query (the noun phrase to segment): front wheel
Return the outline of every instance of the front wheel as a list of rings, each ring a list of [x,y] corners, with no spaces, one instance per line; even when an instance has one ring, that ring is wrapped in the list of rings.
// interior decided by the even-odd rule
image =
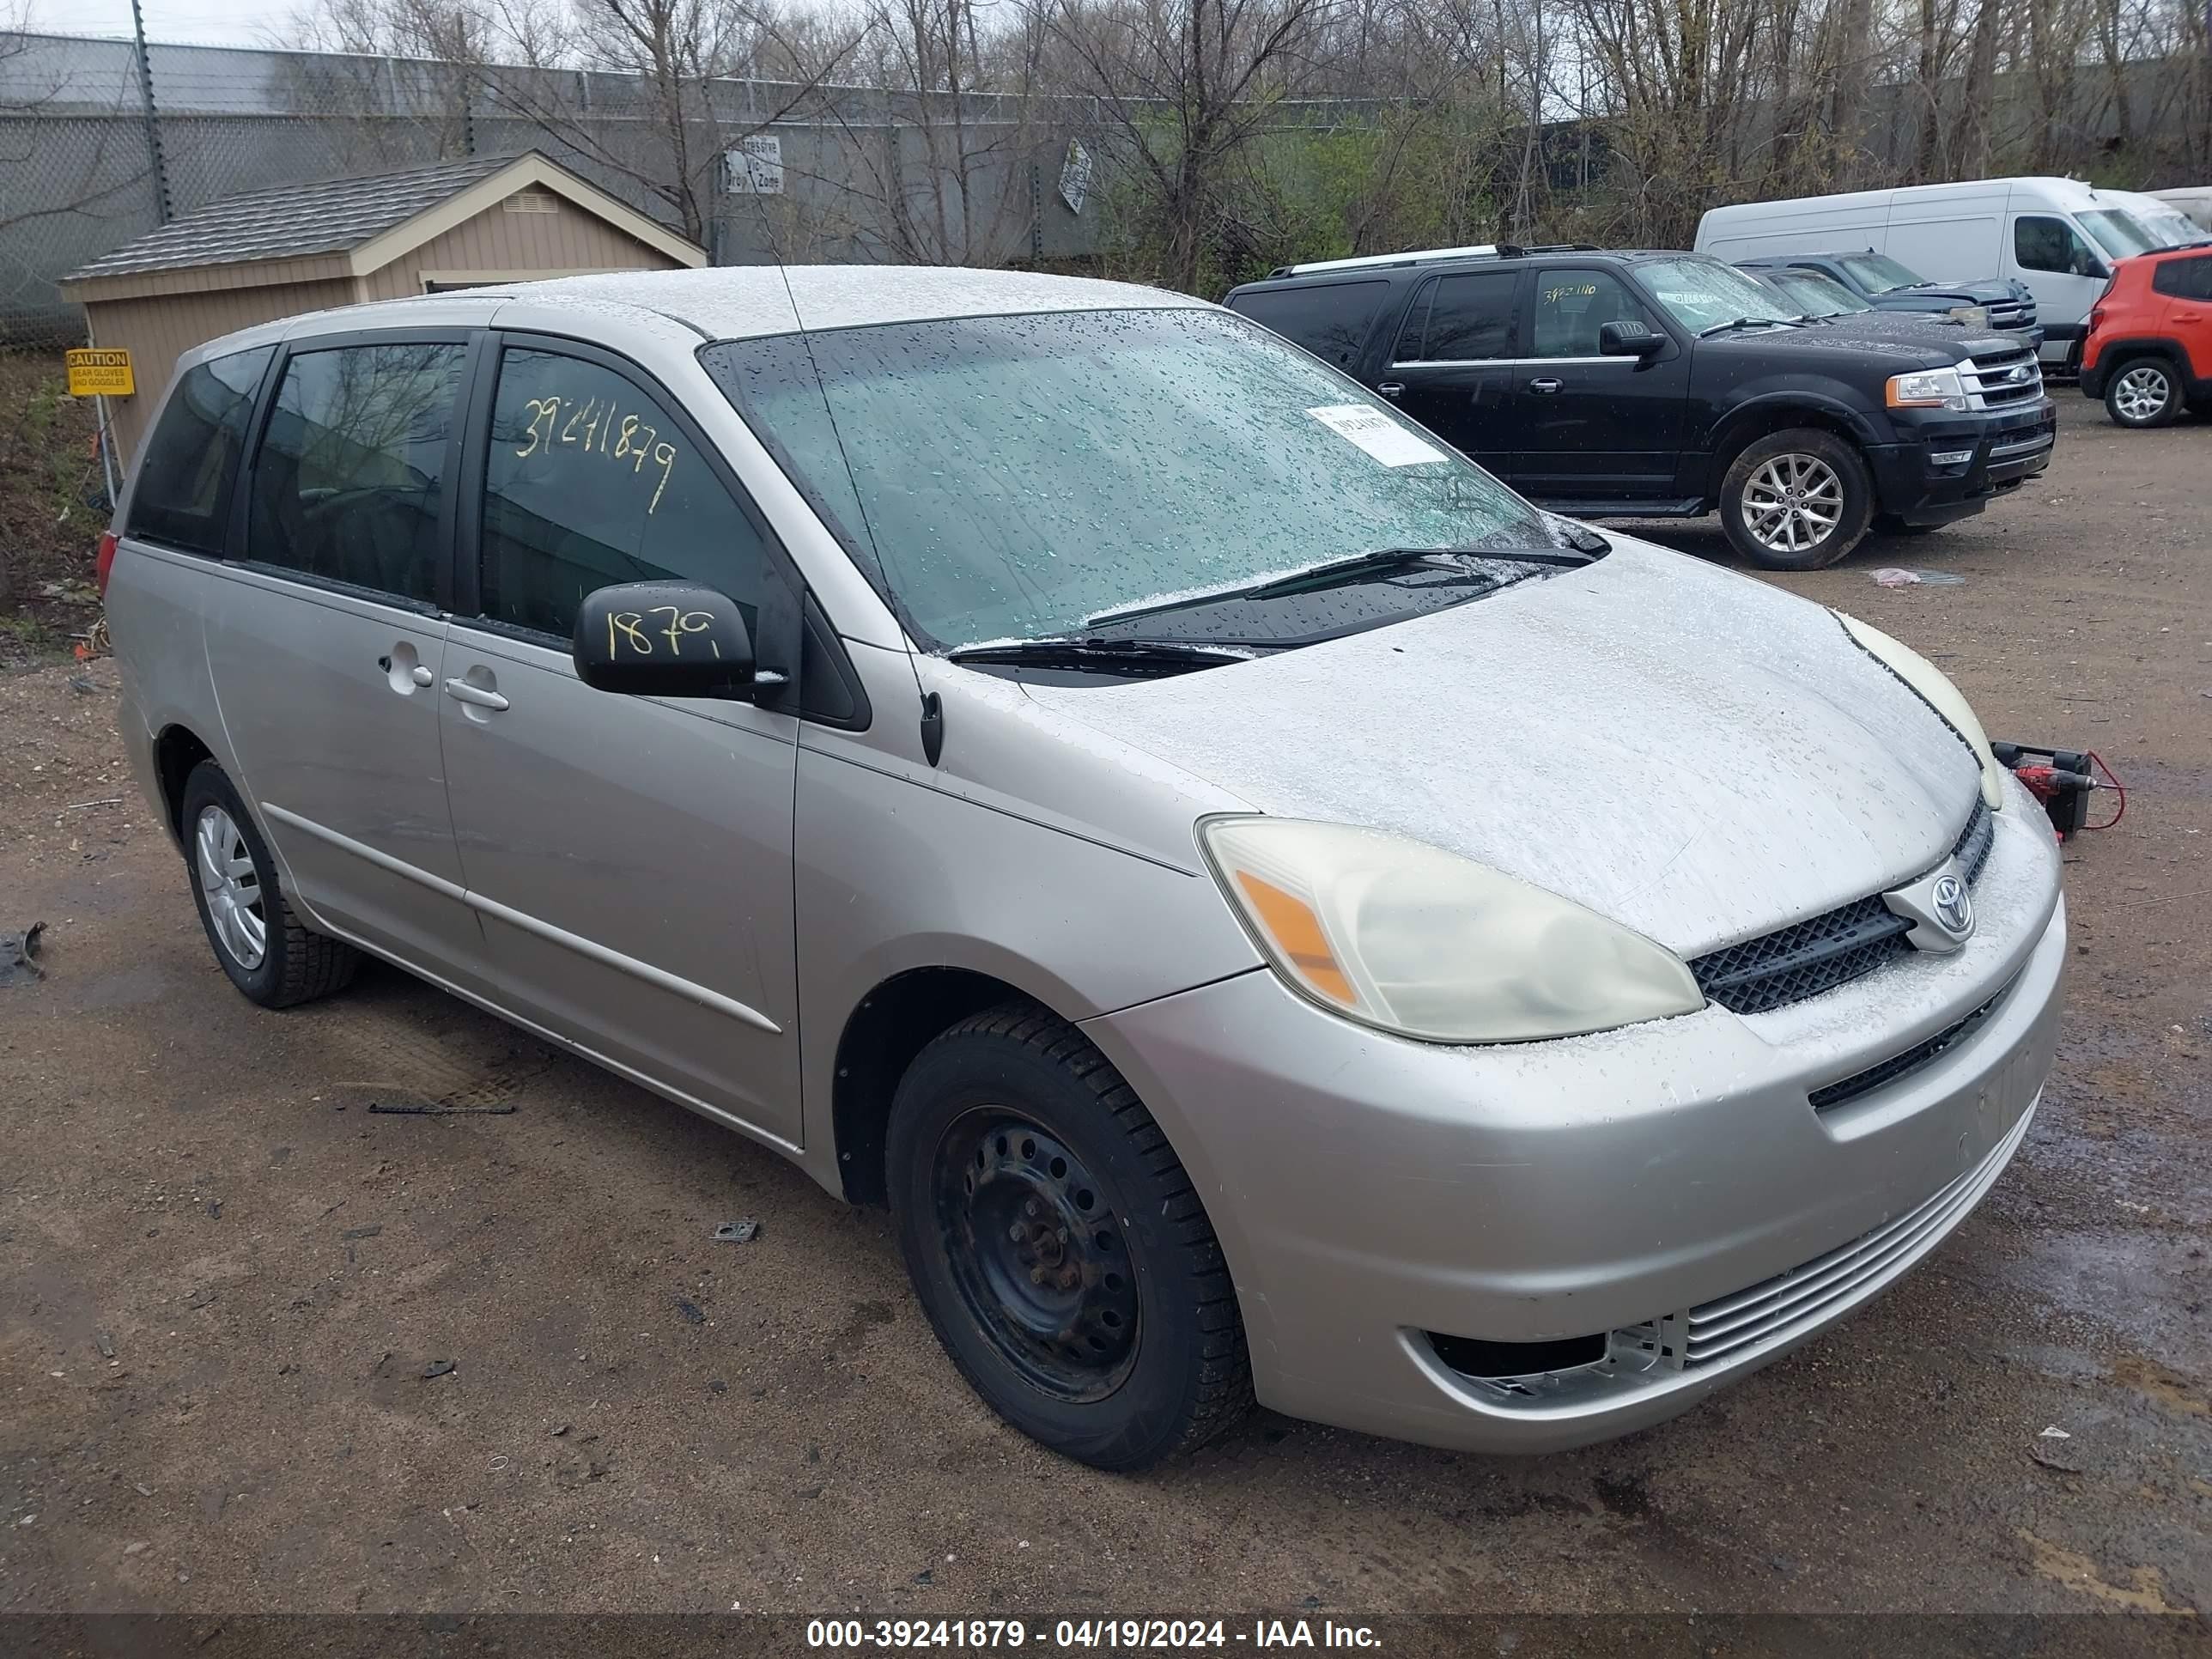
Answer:
[[[2104,398],[2110,419],[2124,428],[2145,428],[2166,425],[2176,418],[2183,401],[2178,379],[2171,367],[2161,359],[2139,358],[2124,366],[2109,382]]]
[[[1176,1156],[1133,1091],[1080,1032],[1040,1009],[1012,1004],[960,1022],[926,1046],[897,1086],[887,1141],[887,1181],[903,1257],[922,1307],[947,1352],[972,1387],[1006,1421],[1055,1452],[1105,1469],[1139,1468],[1208,1440],[1239,1418],[1251,1401],[1249,1368],[1234,1291],[1210,1222]]]
[[[1724,532],[1737,553],[1764,569],[1796,571],[1816,569],[1839,562],[1863,538],[1873,516],[1872,480],[1860,453],[1848,441],[1820,428],[1795,428],[1767,435],[1745,447],[1728,469],[1721,490],[1720,514]]]

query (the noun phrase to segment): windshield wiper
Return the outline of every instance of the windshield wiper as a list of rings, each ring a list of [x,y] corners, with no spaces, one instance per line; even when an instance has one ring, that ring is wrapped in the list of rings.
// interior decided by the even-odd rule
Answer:
[[[1739,329],[1769,327],[1796,327],[1802,325],[1781,319],[1760,319],[1741,316],[1735,319],[1709,326],[1700,331],[1698,337],[1701,339]]]
[[[1171,640],[1056,636],[969,646],[948,652],[948,660],[966,665],[1001,665],[1079,669],[1097,668],[1124,672],[1154,670],[1170,672],[1252,660],[1253,652]]]
[[[1589,562],[1589,555],[1555,550],[1491,549],[1468,547],[1376,549],[1323,562],[1244,586],[1218,590],[1086,617],[1085,626],[1109,625],[1168,611],[1218,603],[1279,597],[1400,571],[1431,568],[1462,579],[1483,576],[1460,561],[1474,559],[1535,565],[1577,566]]]

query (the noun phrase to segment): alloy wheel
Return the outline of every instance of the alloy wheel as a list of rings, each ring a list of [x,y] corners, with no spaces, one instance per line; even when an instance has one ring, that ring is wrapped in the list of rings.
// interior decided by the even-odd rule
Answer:
[[[2154,419],[2163,412],[2171,396],[2171,384],[2164,370],[2153,365],[2141,364],[2124,371],[2114,386],[2112,398],[2116,410],[2130,422],[2143,422]]]
[[[1033,1387],[1059,1400],[1085,1403],[1109,1396],[1127,1378],[1135,1361],[1140,1332],[1135,1275],[1121,1235],[1120,1212],[1108,1188],[1070,1146],[1015,1111],[986,1106],[968,1112],[948,1127],[938,1147],[933,1172],[936,1218],[954,1283],[965,1310],[992,1346]]]
[[[1743,485],[1741,501],[1743,525],[1754,540],[1773,552],[1796,555],[1812,550],[1833,532],[1844,513],[1844,484],[1835,470],[1816,455],[1790,452],[1771,458],[1753,471]]]
[[[257,869],[238,825],[222,807],[210,804],[201,811],[195,829],[195,864],[212,932],[222,949],[241,968],[252,973],[265,958],[267,942],[266,914]]]

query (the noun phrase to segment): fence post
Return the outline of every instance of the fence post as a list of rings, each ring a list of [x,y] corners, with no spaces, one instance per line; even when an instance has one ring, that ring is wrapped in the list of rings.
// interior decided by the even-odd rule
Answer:
[[[158,222],[165,224],[173,216],[150,75],[150,59],[143,27],[140,0],[131,0],[137,59],[150,173]]]

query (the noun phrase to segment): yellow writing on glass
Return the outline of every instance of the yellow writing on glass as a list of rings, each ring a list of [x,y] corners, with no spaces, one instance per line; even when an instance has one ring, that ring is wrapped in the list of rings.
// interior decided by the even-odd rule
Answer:
[[[616,460],[630,459],[632,475],[642,477],[642,468],[648,459],[659,468],[647,511],[655,512],[665,491],[678,453],[672,442],[659,439],[657,428],[635,412],[617,417],[614,403],[593,398],[582,401],[550,396],[525,400],[521,407],[527,417],[523,430],[528,441],[512,450],[516,458],[526,459],[557,447],[575,447]],[[564,408],[568,411],[565,423],[561,420]]]
[[[611,612],[608,617],[608,649],[611,657],[628,653],[643,657],[657,654],[653,635],[658,634],[666,639],[671,656],[680,656],[684,636],[708,633],[708,646],[714,658],[720,659],[719,642],[711,637],[713,617],[709,611],[684,610],[674,605],[652,607],[643,611]],[[642,625],[648,616],[666,617],[666,625],[647,629]]]

